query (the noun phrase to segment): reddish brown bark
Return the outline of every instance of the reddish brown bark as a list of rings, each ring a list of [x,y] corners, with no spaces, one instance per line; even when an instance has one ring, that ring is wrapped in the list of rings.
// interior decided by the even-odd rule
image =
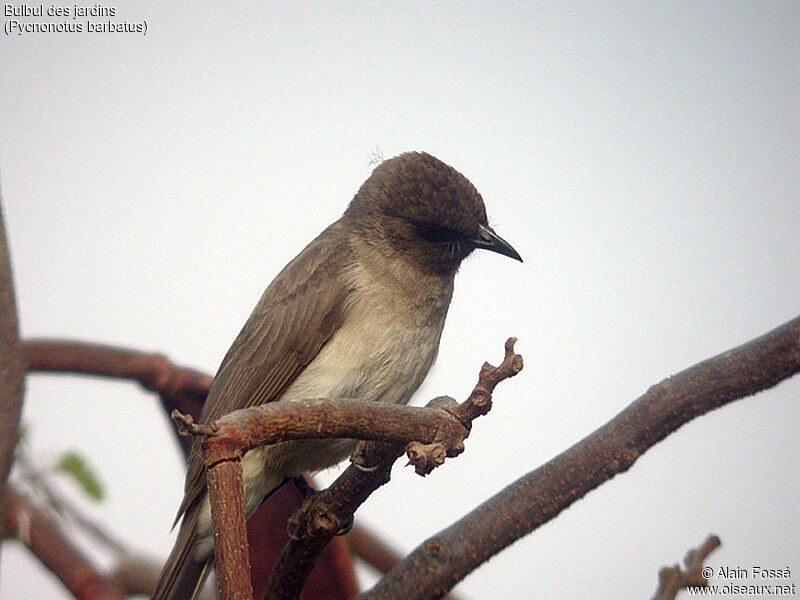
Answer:
[[[224,445],[203,443],[203,447],[206,459],[207,471],[207,485],[214,528],[214,540],[215,546],[214,557],[220,596],[225,600],[252,600],[253,596],[249,570],[247,537],[246,533],[241,464],[240,460],[227,458],[227,453],[221,450]]]
[[[99,573],[88,558],[73,545],[63,534],[59,527],[43,512],[9,486],[2,512],[2,524],[4,529],[27,546],[30,550],[64,585],[77,600],[117,600],[125,597],[124,591],[116,581]]]

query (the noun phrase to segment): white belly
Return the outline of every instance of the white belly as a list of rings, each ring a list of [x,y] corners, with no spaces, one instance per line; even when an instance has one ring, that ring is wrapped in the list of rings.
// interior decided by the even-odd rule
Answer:
[[[387,316],[385,311],[374,311],[362,318],[349,318],[302,373],[281,397],[281,401],[317,398],[344,398],[397,403],[407,403],[426,376],[436,357],[442,327],[419,326]],[[352,440],[311,440],[266,447],[262,452],[265,467],[280,471],[289,476],[330,467],[344,459],[352,450],[355,444]]]

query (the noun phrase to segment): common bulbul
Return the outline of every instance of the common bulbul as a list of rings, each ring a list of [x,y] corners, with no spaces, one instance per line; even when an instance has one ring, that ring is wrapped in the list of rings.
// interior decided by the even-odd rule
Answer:
[[[343,215],[300,252],[269,285],[221,363],[199,419],[207,424],[234,410],[270,402],[317,398],[352,398],[370,401],[406,403],[422,382],[436,358],[456,273],[462,261],[476,248],[487,249],[521,261],[520,255],[489,226],[483,200],[473,185],[458,171],[429,154],[411,151],[380,163],[356,194]],[[195,439],[190,453],[183,500],[176,521],[182,519],[176,543],[161,574],[153,600],[184,600],[195,596],[213,559],[212,526],[200,440]],[[284,442],[251,450],[242,460],[246,512],[249,516],[269,494],[290,478],[332,466],[347,457],[355,448],[354,440],[322,439]]]

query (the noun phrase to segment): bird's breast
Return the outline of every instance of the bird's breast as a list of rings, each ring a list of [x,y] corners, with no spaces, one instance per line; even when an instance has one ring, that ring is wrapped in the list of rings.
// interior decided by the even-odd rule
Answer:
[[[401,267],[389,268],[387,262],[356,261],[350,268],[347,276],[349,292],[341,325],[319,352],[282,396],[281,400],[294,400],[308,398],[347,398],[398,403],[406,403],[425,378],[437,355],[442,329],[452,294],[452,280],[414,280]]]
[[[294,400],[308,398],[348,398],[399,403],[406,403],[422,382],[436,358],[443,323],[416,322],[374,303],[369,306],[352,306],[341,326],[282,396],[281,400]]]

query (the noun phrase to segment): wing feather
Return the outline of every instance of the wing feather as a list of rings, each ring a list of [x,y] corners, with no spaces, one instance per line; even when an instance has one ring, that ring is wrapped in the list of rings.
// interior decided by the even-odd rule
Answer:
[[[342,272],[344,267],[351,259],[351,252],[338,222],[329,227],[286,266],[265,291],[243,328],[223,360],[201,414],[200,422],[209,423],[232,411],[277,400],[341,325],[348,288]],[[185,496],[178,514],[178,519],[201,497],[206,485],[204,464],[199,440],[194,441],[190,454],[185,489]]]

